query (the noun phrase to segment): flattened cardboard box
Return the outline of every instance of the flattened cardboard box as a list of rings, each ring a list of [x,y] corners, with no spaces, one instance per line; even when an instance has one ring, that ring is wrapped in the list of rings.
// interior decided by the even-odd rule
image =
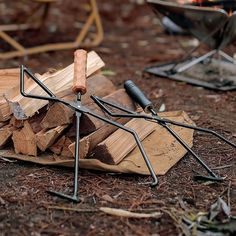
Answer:
[[[188,152],[178,142],[166,129],[159,125],[157,125],[155,131],[145,138],[142,143],[156,174],[159,175],[164,175]],[[80,167],[86,169],[97,170],[109,172],[132,173],[148,175],[149,173],[144,160],[137,146],[133,151],[117,165],[111,165],[105,164],[98,160],[94,159],[84,159],[80,160]],[[41,164],[47,166],[53,165],[54,166],[60,166],[73,167],[74,161],[73,159],[68,159],[59,157],[45,152],[37,157],[34,157],[25,155],[15,154],[13,150],[0,150],[0,155],[4,157]],[[175,121],[191,124],[194,124],[185,112],[181,111],[169,112],[161,113],[162,117]],[[172,125],[170,126],[191,148],[193,145],[193,130]]]

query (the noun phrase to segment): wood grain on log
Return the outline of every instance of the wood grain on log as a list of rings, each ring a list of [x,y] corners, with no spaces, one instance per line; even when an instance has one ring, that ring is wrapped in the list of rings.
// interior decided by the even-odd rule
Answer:
[[[98,144],[108,137],[111,134],[116,130],[117,130],[117,127],[112,125],[106,124],[104,124],[101,128],[90,134],[89,135],[82,138],[80,143],[80,147],[81,149],[81,145],[84,145],[87,147],[85,148],[82,146],[82,150],[88,150],[85,152],[86,151],[81,151],[83,152],[83,156],[81,153],[80,158],[86,158],[86,157],[96,146]],[[127,118],[121,118],[117,120],[118,123],[123,124],[127,123],[130,120]],[[75,146],[75,142],[69,146],[69,148],[74,154]]]
[[[60,126],[47,130],[42,130],[38,133],[36,135],[36,141],[37,145],[41,151],[44,151],[51,146],[62,133],[66,128],[68,126],[66,125],[62,126]]]
[[[129,133],[121,129],[119,129],[116,131],[106,139],[97,145],[97,146],[93,151],[91,157],[92,158],[98,159],[103,162],[109,164],[117,164],[121,162],[136,146],[137,145],[135,140],[133,136]],[[125,126],[130,129],[132,129],[136,132],[139,137],[141,141],[154,131],[156,126],[156,123],[148,122],[142,119],[132,119],[132,120],[128,122]]]

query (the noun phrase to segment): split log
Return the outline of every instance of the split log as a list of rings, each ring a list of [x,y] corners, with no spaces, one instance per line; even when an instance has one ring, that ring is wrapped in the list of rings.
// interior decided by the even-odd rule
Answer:
[[[66,124],[70,124],[71,123],[74,112],[73,110],[60,103],[55,103],[50,107],[40,125],[41,125],[42,128],[52,128]],[[82,104],[85,105],[92,102],[91,98],[89,97],[93,94],[95,94],[102,97],[107,95],[112,92],[116,90],[114,85],[110,80],[103,76],[98,74],[90,77],[87,80],[87,84],[88,90],[86,94],[82,96]],[[70,89],[66,99],[74,100],[75,96]]]
[[[117,127],[112,125],[106,124],[104,126],[92,133],[87,136],[83,137],[80,142],[80,151],[82,148],[82,153],[80,156],[81,159],[86,157],[96,146],[98,144],[104,140],[117,129]],[[117,120],[118,123],[123,124],[127,123],[130,120],[127,118],[119,118],[121,119]],[[68,147],[73,154],[74,156],[75,146],[75,142]],[[82,146],[85,145],[86,147],[86,148]],[[87,150],[86,152],[83,150]]]
[[[45,116],[46,107],[45,107],[41,109],[40,110],[40,111],[32,117],[31,117],[28,119],[27,120],[31,127],[32,131],[36,134],[42,130],[42,126],[41,128],[40,124]]]
[[[61,154],[63,147],[63,146],[65,142],[66,136],[64,136],[66,135],[62,136],[59,140],[49,147],[49,148],[54,154],[59,155]]]
[[[80,140],[79,147],[79,159],[83,159],[87,156],[89,149],[89,140],[84,138]],[[68,147],[69,151],[71,152],[73,157],[75,157],[75,142],[71,143]]]
[[[112,93],[107,96],[103,97],[103,99],[130,110],[133,111],[137,108],[136,107],[134,103],[130,97],[127,94],[124,89],[120,89]],[[101,120],[98,119],[93,117],[86,114],[83,114],[83,115],[81,119],[80,134],[83,135],[87,135],[97,130],[106,124],[106,123]],[[103,117],[108,117],[108,114],[104,113],[94,102],[87,106],[87,108]],[[111,116],[110,118],[110,119],[115,120],[119,119]],[[113,109],[112,109],[112,110],[116,111]],[[119,113],[121,112],[120,110]]]
[[[14,146],[15,153],[20,154],[30,155],[33,156],[37,156],[37,150],[36,139],[35,134],[32,129],[31,126],[28,121],[26,121],[24,122],[24,126],[21,130],[17,130],[13,131],[13,135],[12,138]]]
[[[55,128],[47,130],[44,129],[37,133],[36,136],[36,143],[40,150],[43,151],[44,151],[51,146],[62,133],[67,127],[67,125],[63,125],[65,126],[59,126]]]
[[[57,96],[62,96],[64,92],[72,88],[74,68],[74,64],[72,64],[67,67],[57,72],[50,75],[44,75],[40,76],[40,79],[44,84],[47,87]],[[14,115],[17,119],[25,119],[34,115],[37,111],[49,102],[45,100],[38,100],[26,98],[19,94],[19,91],[17,96],[6,96],[9,102],[12,111]],[[88,77],[103,67],[104,63],[98,55],[94,52],[89,52],[87,60],[87,77]],[[41,95],[45,95],[45,93],[37,84],[33,84],[26,89],[26,93]]]
[[[10,124],[17,129],[22,128],[24,125],[24,121],[22,120],[18,120],[13,116],[12,116],[9,123]]]
[[[54,154],[66,157],[73,157],[73,152],[70,151],[69,147],[73,142],[70,138],[65,135],[63,135],[57,142],[50,147],[49,148]]]
[[[5,98],[1,99],[0,100],[0,121],[5,121],[9,120],[12,113],[10,107]]]
[[[60,103],[54,103],[49,109],[46,114],[41,123],[40,122],[41,127],[45,129],[49,129],[57,127],[61,127],[63,125],[69,124],[72,122],[72,118],[74,113],[74,111],[66,106]]]
[[[12,113],[10,107],[8,100],[9,98],[10,100],[15,97],[19,96],[20,87],[19,86],[19,78],[20,72],[19,68],[15,69],[11,69],[1,70],[6,72],[0,72],[0,87],[2,86],[5,88],[1,90],[0,95],[0,121],[5,121],[9,120]],[[34,84],[34,82],[30,79],[26,78],[25,81],[25,86],[26,88]],[[8,85],[8,80],[12,81]],[[7,85],[3,85],[3,83],[6,83],[7,81]],[[13,109],[17,109],[17,106],[16,108]]]
[[[11,139],[13,132],[14,128],[13,126],[9,124],[9,125],[4,126],[0,128],[0,148],[2,148],[6,146],[6,145]]]
[[[0,122],[0,128],[1,128],[9,124],[9,122]]]
[[[73,153],[69,150],[69,146],[74,142],[68,137],[65,138],[65,139],[61,153],[61,157],[62,156],[69,158],[73,158]]]
[[[99,144],[97,146],[93,151],[91,156],[89,157],[93,158],[98,159],[103,162],[109,164],[117,164],[121,162],[136,146],[137,145],[133,136],[129,133],[123,130],[119,129],[116,131],[106,139]],[[156,126],[156,123],[148,122],[142,119],[132,119],[132,120],[128,122],[125,126],[135,131],[139,137],[141,141],[154,131]]]

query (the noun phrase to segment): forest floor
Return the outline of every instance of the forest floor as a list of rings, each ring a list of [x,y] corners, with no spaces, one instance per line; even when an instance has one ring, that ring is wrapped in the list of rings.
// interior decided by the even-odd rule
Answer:
[[[203,171],[192,157],[188,154],[165,175],[159,177],[160,182],[159,186],[152,188],[138,183],[150,179],[142,176],[114,174],[85,170],[81,170],[79,178],[79,193],[83,200],[78,206],[52,197],[45,192],[50,188],[67,189],[72,188],[73,173],[71,169],[65,169],[54,167],[44,167],[19,161],[11,163],[0,158],[0,235],[30,235],[35,236],[46,235],[179,235],[182,231],[180,218],[183,211],[188,210],[195,213],[205,211],[221,196],[225,201],[229,201],[229,187],[232,214],[236,215],[236,151],[208,135],[194,134],[194,149],[212,168],[226,166],[215,171],[221,176],[227,177],[222,183],[200,183],[193,180],[193,170]],[[197,125],[211,128],[223,134],[236,143],[236,92],[216,92],[142,73],[144,68],[156,63],[162,63],[176,59],[184,55],[185,51],[180,47],[179,42],[191,42],[192,38],[188,36],[173,36],[166,34],[150,9],[146,5],[134,3],[136,1],[117,1],[99,0],[98,2],[105,32],[105,38],[101,45],[94,49],[106,63],[106,70],[114,75],[109,77],[117,87],[122,87],[125,80],[132,79],[141,87],[157,107],[165,103],[166,111],[185,110]],[[52,15],[56,17],[56,22],[62,25],[62,32],[56,38],[53,29],[49,33],[47,26],[40,32],[26,32],[24,36],[18,35],[25,44],[30,45],[41,42],[72,39],[76,30],[73,24],[73,17],[77,14],[78,6],[77,1],[59,1],[52,10]],[[73,59],[73,50],[67,50],[34,55],[24,58],[0,61],[0,68],[6,68],[17,67],[23,63],[34,72],[42,73],[51,68],[58,69],[70,64]],[[160,211],[164,214],[158,219],[131,219],[120,217],[109,216],[97,210],[103,206],[142,212],[155,211]],[[80,212],[54,209],[55,206],[84,209]],[[225,50],[231,55],[236,52],[236,44],[232,44]],[[196,55],[206,52],[207,48],[202,45]]]

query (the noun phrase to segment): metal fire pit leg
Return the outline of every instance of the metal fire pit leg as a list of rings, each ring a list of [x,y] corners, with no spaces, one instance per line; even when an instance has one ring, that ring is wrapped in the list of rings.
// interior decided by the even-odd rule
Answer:
[[[161,15],[167,17],[172,21],[183,29],[187,31],[200,41],[200,44],[192,50],[182,59],[176,62],[161,64],[147,68],[144,71],[157,76],[174,80],[210,89],[224,91],[236,90],[236,81],[234,78],[234,70],[232,67],[233,74],[222,76],[223,67],[222,63],[219,69],[219,73],[214,76],[211,72],[211,76],[208,81],[203,75],[201,79],[196,70],[194,70],[196,74],[189,75],[188,73],[180,73],[184,72],[200,62],[201,62],[217,53],[229,62],[235,65],[236,64],[236,60],[225,53],[221,50],[231,43],[236,40],[236,33],[235,29],[236,25],[236,2],[224,0],[220,1],[181,1],[146,0],[158,17]],[[190,58],[191,54],[203,43],[207,44],[213,50],[198,58]],[[228,67],[225,63],[225,68]],[[234,12],[231,15],[230,12]],[[230,66],[229,71],[231,70]]]
[[[172,72],[179,73],[183,72],[197,64],[203,61],[217,53],[217,50],[213,50],[209,52],[204,55],[193,60],[185,65],[184,65],[176,70],[177,71],[174,71]]]
[[[236,60],[232,57],[225,53],[224,51],[220,50],[219,49],[219,54],[227,60],[233,64],[236,64]]]
[[[82,27],[79,31],[74,41],[63,42],[53,43],[48,43],[41,45],[31,47],[27,48],[15,39],[11,35],[6,32],[10,31],[21,30],[25,30],[29,28],[34,28],[38,27],[38,24],[24,24],[16,25],[18,24],[8,25],[0,25],[0,38],[13,47],[13,51],[0,52],[0,59],[10,59],[16,57],[20,57],[28,55],[46,52],[50,51],[65,50],[77,48],[91,47],[95,47],[99,45],[103,39],[104,35],[103,28],[101,20],[98,9],[96,0],[89,0],[90,10],[85,22]],[[88,38],[90,31],[94,24],[96,31],[94,37],[90,40],[86,41],[85,39]],[[45,4],[47,1],[54,2],[50,0],[42,0],[40,4]],[[39,23],[43,23],[42,19]],[[46,14],[48,9],[44,13]]]
[[[79,131],[80,125],[81,112],[76,111],[76,134],[75,151],[74,170],[74,185],[73,194],[72,196],[64,194],[60,192],[50,190],[48,191],[47,192],[52,195],[62,197],[60,198],[68,199],[76,203],[80,203],[80,199],[78,193],[78,183],[79,165],[79,149],[80,135]],[[81,93],[78,93],[77,96],[77,105],[80,106],[81,104]]]

